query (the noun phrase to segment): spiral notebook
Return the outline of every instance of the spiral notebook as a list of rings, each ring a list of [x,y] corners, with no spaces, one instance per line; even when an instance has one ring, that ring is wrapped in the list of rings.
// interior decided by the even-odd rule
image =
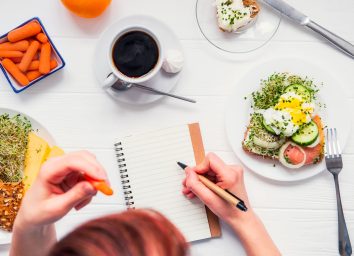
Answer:
[[[115,145],[116,154],[124,192],[127,208],[150,208],[159,211],[180,229],[188,241],[194,241],[213,237],[217,237],[221,235],[221,231],[218,219],[209,209],[204,206],[198,198],[190,199],[186,198],[182,193],[182,182],[185,176],[184,171],[180,169],[176,162],[180,161],[190,165],[194,165],[201,162],[205,156],[200,130],[198,122],[193,124],[182,125],[134,135],[121,139]]]

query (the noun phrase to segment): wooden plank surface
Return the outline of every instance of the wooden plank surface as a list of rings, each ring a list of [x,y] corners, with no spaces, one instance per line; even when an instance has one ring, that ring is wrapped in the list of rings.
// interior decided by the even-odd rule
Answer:
[[[85,20],[74,16],[65,10],[59,1],[29,0],[2,1],[0,8],[3,14],[0,25],[0,35],[31,17],[39,16],[67,63],[65,69],[19,95],[14,94],[0,74],[0,107],[15,108],[36,118],[48,128],[62,147],[67,151],[87,149],[95,153],[108,172],[111,182],[117,193],[112,197],[96,196],[91,207],[83,210],[82,215],[95,217],[98,211],[92,210],[96,207],[107,213],[112,210],[111,205],[124,206],[112,144],[115,138],[146,129],[196,121],[200,122],[206,150],[216,152],[229,164],[240,164],[227,142],[224,124],[225,105],[232,90],[243,76],[264,61],[285,57],[299,58],[318,65],[335,76],[336,80],[347,90],[347,95],[354,105],[354,61],[336,50],[322,39],[284,19],[272,41],[260,50],[250,54],[228,55],[215,49],[202,37],[195,20],[195,0],[154,0],[150,1],[134,0],[113,0],[111,6],[103,16],[92,20]],[[159,18],[173,29],[181,41],[185,52],[186,62],[182,77],[174,92],[197,99],[198,103],[193,105],[166,98],[145,106],[133,106],[116,102],[102,91],[94,75],[94,66],[99,65],[93,57],[97,41],[103,30],[120,18],[134,14],[146,14]],[[246,170],[245,177],[250,200],[284,255],[337,255],[337,228],[336,203],[333,179],[329,173],[324,172],[309,180],[292,184],[281,184],[268,181]],[[315,21],[354,43],[354,15],[354,0],[340,0],[335,3],[328,0],[287,0],[290,4],[309,15]],[[342,199],[349,231],[354,241],[354,136],[351,136],[344,151],[344,169],[340,176]],[[200,242],[192,244],[192,255],[244,255],[243,250],[239,242],[223,224],[224,236],[220,239]],[[69,216],[59,223],[61,235],[68,231],[63,227],[76,224],[78,213]],[[0,246],[0,255],[8,255],[8,246]],[[351,110],[344,110],[340,115],[349,114]]]

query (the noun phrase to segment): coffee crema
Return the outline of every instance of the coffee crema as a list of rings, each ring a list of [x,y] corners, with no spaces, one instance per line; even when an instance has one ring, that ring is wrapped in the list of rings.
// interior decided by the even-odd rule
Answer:
[[[124,34],[118,38],[113,47],[112,56],[114,64],[119,71],[126,76],[132,78],[137,78],[145,75],[155,68],[159,58],[159,49],[157,44],[153,37],[148,34],[142,31],[131,31]]]

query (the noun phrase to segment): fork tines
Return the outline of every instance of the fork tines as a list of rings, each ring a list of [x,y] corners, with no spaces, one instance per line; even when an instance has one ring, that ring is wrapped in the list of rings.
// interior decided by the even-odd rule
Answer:
[[[325,158],[330,158],[341,157],[341,150],[338,139],[337,132],[336,128],[328,128],[326,131],[326,141],[325,154]]]

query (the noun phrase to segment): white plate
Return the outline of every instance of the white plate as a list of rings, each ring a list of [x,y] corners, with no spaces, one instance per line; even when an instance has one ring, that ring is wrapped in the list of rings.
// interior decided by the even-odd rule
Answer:
[[[307,179],[325,170],[325,164],[324,160],[320,163],[316,165],[305,166],[296,170],[289,169],[283,166],[278,162],[251,155],[245,152],[242,148],[242,144],[244,133],[249,122],[250,107],[251,101],[249,96],[246,101],[244,97],[249,95],[254,91],[260,88],[260,80],[265,79],[275,72],[285,72],[311,78],[318,85],[324,84],[320,87],[319,97],[322,103],[326,104],[326,108],[322,110],[319,114],[322,118],[325,126],[330,127],[336,127],[338,131],[341,146],[344,147],[350,133],[351,117],[348,113],[350,110],[350,103],[339,83],[325,70],[315,65],[299,59],[282,58],[266,62],[255,68],[242,78],[238,83],[228,103],[226,111],[226,129],[230,145],[235,153],[245,166],[262,176],[269,179],[279,181],[295,181]]]
[[[51,145],[55,145],[55,141],[46,128],[40,123],[33,118],[27,115],[15,110],[0,107],[0,115],[7,113],[11,116],[13,116],[19,114],[28,118],[32,125],[34,132],[39,136],[44,139]],[[11,241],[12,233],[1,230],[0,231],[0,245],[4,244],[8,244],[12,242]]]
[[[120,20],[113,24],[106,30],[102,34],[97,44],[94,59],[95,66],[94,67],[95,72],[99,85],[102,86],[103,82],[111,71],[109,66],[108,53],[111,43],[118,33],[125,29],[132,26],[140,26],[148,28],[151,31],[158,37],[164,50],[174,49],[183,52],[182,47],[177,37],[170,28],[160,21],[152,17],[140,15],[135,16],[129,16]],[[107,90],[108,94],[116,99],[123,102],[133,104],[144,104],[153,102],[164,96],[155,94],[137,88],[133,88],[126,91],[120,91],[118,92],[111,89]],[[177,83],[181,75],[181,72],[174,74],[169,74],[161,69],[153,78],[146,82],[142,83],[144,85],[167,92],[171,91]]]

